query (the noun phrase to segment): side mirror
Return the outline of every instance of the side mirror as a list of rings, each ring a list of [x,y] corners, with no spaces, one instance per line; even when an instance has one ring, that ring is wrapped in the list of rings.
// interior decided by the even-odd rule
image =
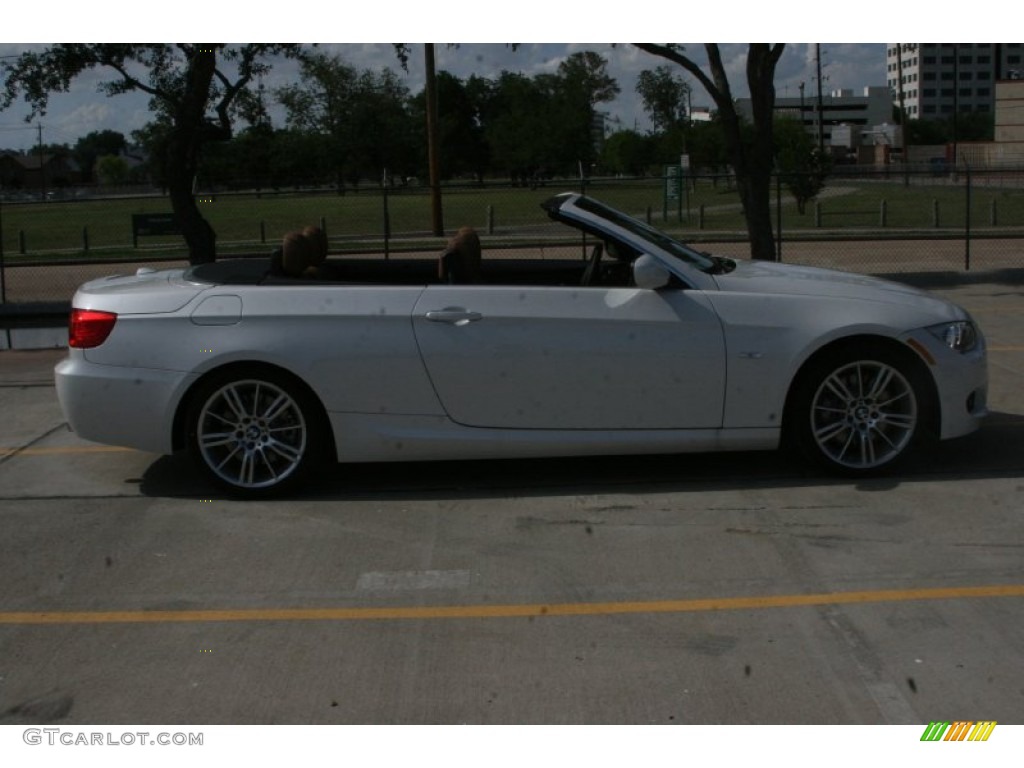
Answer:
[[[634,284],[639,288],[653,290],[665,287],[671,280],[671,272],[654,257],[648,254],[643,254],[635,260],[632,267]]]

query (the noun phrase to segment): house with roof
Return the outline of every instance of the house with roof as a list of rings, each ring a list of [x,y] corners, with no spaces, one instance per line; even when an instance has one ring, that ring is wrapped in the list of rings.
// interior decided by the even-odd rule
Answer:
[[[40,154],[35,152],[25,153],[4,150],[0,155],[0,187],[7,191],[14,190],[29,192],[38,192],[75,185],[81,182],[81,171],[70,154],[61,152]]]

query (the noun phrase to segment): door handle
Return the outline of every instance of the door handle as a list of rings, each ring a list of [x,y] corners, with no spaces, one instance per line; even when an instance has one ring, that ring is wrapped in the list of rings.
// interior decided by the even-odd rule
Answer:
[[[436,310],[428,311],[425,316],[428,321],[445,323],[458,326],[462,326],[482,319],[483,315],[478,312],[469,311],[461,308],[450,307],[440,310]]]

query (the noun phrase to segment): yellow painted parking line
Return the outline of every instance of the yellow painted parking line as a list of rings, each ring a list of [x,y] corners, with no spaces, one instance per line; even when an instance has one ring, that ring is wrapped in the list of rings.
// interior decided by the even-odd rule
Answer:
[[[812,594],[653,601],[585,603],[392,607],[210,610],[166,611],[0,612],[0,624],[17,625],[66,624],[165,623],[180,623],[302,621],[332,621],[466,619],[569,616],[594,616],[632,614],[706,612],[848,604],[865,604],[908,601],[1006,597],[1024,597],[1024,584],[1013,585],[862,591]]]
[[[1001,345],[997,346],[988,346],[987,350],[991,352],[1023,351],[1024,351],[1024,346],[1018,345]]]
[[[17,454],[30,456],[37,455],[54,455],[86,453],[127,452],[135,449],[113,446],[66,446],[62,447],[47,447],[19,449],[15,448],[0,448],[0,457]]]

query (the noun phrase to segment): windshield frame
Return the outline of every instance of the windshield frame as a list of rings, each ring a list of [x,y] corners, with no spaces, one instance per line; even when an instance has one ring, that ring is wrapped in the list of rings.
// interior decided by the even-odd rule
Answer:
[[[662,231],[643,221],[620,211],[585,195],[579,195],[570,201],[573,206],[584,212],[626,231],[643,243],[653,246],[662,252],[680,260],[706,274],[713,274],[720,271],[720,264],[711,256],[697,251],[673,238]]]

